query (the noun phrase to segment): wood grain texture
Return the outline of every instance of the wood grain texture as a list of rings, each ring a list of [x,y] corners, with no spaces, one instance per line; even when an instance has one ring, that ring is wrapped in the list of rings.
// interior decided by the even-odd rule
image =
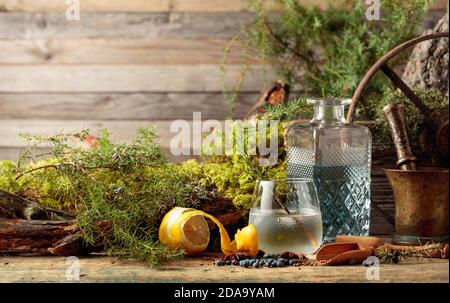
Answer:
[[[51,221],[29,220],[10,220],[0,219],[0,255],[10,251],[14,254],[23,253],[30,253],[49,254],[46,249],[52,246],[59,240],[70,234],[71,226],[72,223],[68,221]]]
[[[222,83],[219,65],[116,65],[112,66],[98,65],[81,66],[77,65],[27,65],[23,66],[14,65],[0,66],[0,92],[24,93],[29,92],[109,92],[222,92],[223,82],[228,89],[233,87],[241,76],[243,66],[233,65],[227,67],[225,76]],[[260,90],[268,80],[272,80],[275,76],[270,71],[264,75],[262,67],[252,66],[253,72],[247,75],[240,90],[242,92],[255,92]]]
[[[243,0],[142,0],[82,0],[80,3],[81,10],[88,12],[112,12],[116,11],[139,12],[176,11],[241,11],[248,10],[248,6],[247,1]],[[68,6],[63,1],[57,0],[0,0],[0,10],[7,11],[52,12],[64,12]],[[301,3],[308,5],[313,5],[322,7],[326,7],[331,4],[337,6],[346,5],[351,6],[356,1],[342,0],[302,0]],[[446,9],[446,1],[442,0],[437,0],[433,5],[434,8]],[[274,2],[276,1],[264,1],[267,7],[273,9],[278,9]]]
[[[80,21],[67,21],[65,15],[60,13],[43,13],[13,12],[11,13],[0,13],[0,39],[46,39],[69,38],[158,38],[213,38],[218,39],[229,38],[235,35],[247,24],[253,20],[255,14],[247,12],[228,13],[224,12],[176,13],[161,12],[151,13],[84,13]]]
[[[163,39],[159,38],[151,39],[127,39],[120,38],[116,39],[47,39],[25,40],[0,40],[0,64],[25,64],[29,65],[40,64],[54,65],[63,64],[75,64],[79,65],[94,64],[98,65],[103,64],[107,65],[124,64],[220,64],[223,56],[224,49],[230,40],[225,39]],[[227,64],[244,64],[241,44],[235,43],[227,56]]]
[[[238,11],[247,9],[246,1],[241,0],[217,0],[213,1],[203,0],[118,0],[111,1],[107,0],[82,0],[80,3],[81,12],[158,12],[162,11],[166,12],[171,11]],[[0,7],[5,11],[49,12],[64,12],[68,7],[64,1],[52,0],[0,0]]]
[[[395,220],[395,207],[393,193],[391,187],[385,174],[384,175],[383,167],[388,167],[395,166],[396,159],[393,153],[390,155],[378,157],[374,157],[372,161],[371,178],[371,210],[370,229],[370,234],[386,235],[395,233],[395,226],[393,221]],[[379,149],[381,147],[375,147],[375,149]]]
[[[111,139],[116,142],[130,142],[135,139],[140,128],[147,127],[154,127],[158,136],[156,142],[160,145],[163,152],[167,157],[169,161],[178,162],[184,161],[188,159],[198,159],[199,149],[193,146],[192,142],[192,132],[190,138],[191,145],[183,149],[183,155],[174,155],[170,149],[171,142],[175,135],[180,133],[180,130],[171,131],[171,125],[173,121],[167,120],[145,121],[138,121],[122,120],[118,121],[84,120],[34,120],[30,119],[22,120],[13,120],[7,119],[2,121],[0,129],[0,161],[2,155],[9,160],[17,160],[20,151],[30,145],[19,135],[21,134],[49,136],[57,134],[67,134],[79,132],[83,129],[88,129],[92,135],[98,136],[101,129],[107,129],[110,133]],[[39,149],[34,155],[48,152],[50,145],[39,145]],[[191,130],[192,128],[192,121],[187,120]],[[72,144],[80,144],[77,140]],[[209,133],[206,130],[204,134]],[[177,140],[174,139],[176,144]]]
[[[19,158],[20,153],[23,151],[23,148],[17,147],[0,147],[0,161],[5,160],[13,161],[17,161]],[[43,150],[43,153],[45,153],[49,151],[48,148],[47,150]]]
[[[393,202],[393,198],[388,203],[386,200],[385,204],[378,204],[378,208],[375,208],[372,201],[370,221],[370,226],[369,230],[371,235],[389,235],[395,233],[395,225],[389,222],[381,211],[387,214],[393,218],[395,218],[395,206]]]
[[[255,14],[251,12],[177,12],[129,13],[120,12],[114,13],[102,13],[88,12],[84,13],[80,21],[67,21],[63,13],[44,13],[13,12],[9,13],[0,13],[0,39],[54,39],[69,38],[73,39],[90,38],[125,38],[129,39],[162,38],[202,38],[229,39],[237,34],[248,24],[254,20]],[[430,24],[429,20],[434,20],[435,14],[442,15],[446,10],[432,10],[424,24]]]
[[[16,120],[4,119],[1,124],[0,133],[0,147],[23,147],[27,146],[27,142],[20,137],[19,134],[42,135],[51,135],[63,133],[71,133],[79,131],[83,129],[89,129],[93,135],[97,135],[99,130],[107,129],[111,132],[111,139],[122,142],[129,142],[136,137],[139,128],[152,126],[156,127],[159,138],[158,140],[163,147],[168,147],[172,136],[170,129],[170,125],[173,121],[131,121],[127,120],[113,121],[87,120],[35,120],[31,119],[21,120]]]
[[[147,120],[174,119],[192,119],[192,112],[201,112],[204,119],[218,119],[222,120],[226,118],[228,107],[226,97],[221,93],[98,93],[64,94],[58,93],[50,94],[46,93],[14,94],[0,94],[0,119],[22,119],[75,120]],[[239,119],[244,117],[257,100],[259,93],[240,93],[237,97],[234,117]]]
[[[80,257],[80,282],[159,282],[186,283],[193,282],[214,283],[229,282],[241,283],[254,282],[275,283],[280,282],[303,283],[313,282],[317,283],[326,282],[380,282],[385,283],[396,282],[449,283],[449,260],[444,260],[423,258],[418,260],[414,259],[398,264],[381,264],[379,281],[368,281],[366,277],[366,266],[308,266],[298,267],[270,268],[242,268],[238,266],[229,266],[219,267],[212,265],[212,261],[206,261],[201,258],[187,258],[182,260],[167,262],[158,268],[151,268],[140,262],[124,259],[96,256],[96,257]],[[60,257],[0,257],[0,282],[67,282],[64,274],[67,269],[66,258]]]

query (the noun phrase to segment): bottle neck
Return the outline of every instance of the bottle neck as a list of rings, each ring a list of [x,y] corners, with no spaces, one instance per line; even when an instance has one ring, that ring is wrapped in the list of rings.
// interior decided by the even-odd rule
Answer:
[[[310,123],[321,125],[341,125],[346,123],[344,105],[322,105],[316,104],[314,107],[314,116]]]

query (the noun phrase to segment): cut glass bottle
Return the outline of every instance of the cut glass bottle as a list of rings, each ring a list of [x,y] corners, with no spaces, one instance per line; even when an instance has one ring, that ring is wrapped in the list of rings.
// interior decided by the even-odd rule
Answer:
[[[335,240],[336,235],[342,234],[349,235],[368,235],[370,222],[370,183],[371,161],[371,135],[368,127],[346,123],[344,107],[352,102],[348,99],[309,99],[308,103],[314,105],[314,118],[308,123],[296,123],[289,128],[287,136],[287,177],[308,178],[313,179],[317,189],[323,220],[324,242],[331,242]]]

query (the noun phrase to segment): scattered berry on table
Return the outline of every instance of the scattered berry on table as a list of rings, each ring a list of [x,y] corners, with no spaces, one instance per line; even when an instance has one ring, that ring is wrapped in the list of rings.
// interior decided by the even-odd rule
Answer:
[[[216,261],[216,263],[217,266],[222,266],[226,265],[225,261],[223,260],[220,260]]]
[[[260,251],[257,256],[253,257],[242,254],[233,254],[225,257],[215,262],[216,266],[222,266],[229,265],[238,266],[246,268],[262,268],[260,267],[272,268],[290,266],[309,265],[305,262],[308,260],[304,255],[288,252],[281,254],[274,254],[264,255],[264,252]]]
[[[277,267],[284,267],[286,264],[284,260],[283,259],[279,259],[276,261]]]
[[[293,266],[297,264],[299,262],[296,260],[292,259],[290,260],[289,261],[289,265]]]

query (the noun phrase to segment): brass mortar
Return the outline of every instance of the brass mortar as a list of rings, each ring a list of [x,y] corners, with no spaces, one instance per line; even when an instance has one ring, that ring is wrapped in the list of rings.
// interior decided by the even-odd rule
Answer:
[[[430,242],[447,242],[449,231],[449,190],[448,177],[449,173],[448,169],[440,168],[424,168],[417,170],[412,170],[384,169],[393,190],[395,201],[395,222],[396,234],[393,240],[396,244],[414,245],[423,244]]]

